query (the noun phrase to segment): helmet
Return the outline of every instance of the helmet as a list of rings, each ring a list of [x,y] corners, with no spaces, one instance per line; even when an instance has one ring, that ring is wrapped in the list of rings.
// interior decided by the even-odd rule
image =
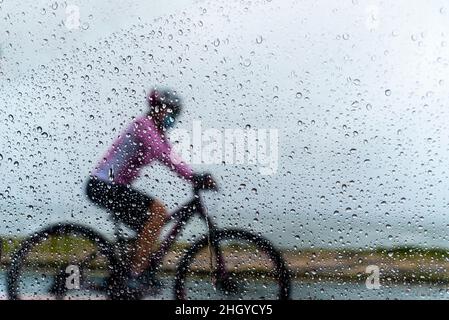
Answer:
[[[179,113],[182,107],[182,103],[181,99],[177,93],[173,90],[169,88],[153,88],[150,92],[148,96],[148,101],[151,109],[153,109],[157,112],[159,111],[155,109],[161,108],[165,109],[166,108],[170,108],[173,113]]]
[[[182,101],[178,94],[173,90],[169,88],[158,88],[154,87],[150,92],[148,96],[148,100],[150,108],[150,115],[155,116],[161,109],[167,109],[168,112],[162,123],[163,127],[168,128],[173,126],[175,122],[175,118],[178,116],[181,111],[182,107]]]

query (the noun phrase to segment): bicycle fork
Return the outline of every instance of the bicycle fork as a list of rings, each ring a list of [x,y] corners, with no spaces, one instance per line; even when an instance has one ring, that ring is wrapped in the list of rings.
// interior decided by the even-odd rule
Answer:
[[[206,223],[207,231],[208,235],[208,245],[210,260],[210,276],[211,282],[215,291],[217,288],[218,280],[228,279],[228,275],[225,268],[225,263],[222,252],[217,239],[212,239],[214,230],[211,227],[211,223],[210,218],[208,214],[208,208],[199,200],[200,198],[198,197],[199,202],[198,204],[198,208]],[[213,261],[214,257],[214,252],[215,250],[216,266],[216,270],[214,273],[214,265]]]

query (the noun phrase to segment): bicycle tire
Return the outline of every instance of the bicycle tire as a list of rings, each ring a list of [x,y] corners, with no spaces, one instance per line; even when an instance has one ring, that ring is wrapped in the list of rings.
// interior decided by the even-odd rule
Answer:
[[[110,244],[102,235],[88,227],[76,224],[57,224],[45,228],[31,235],[23,241],[17,251],[13,254],[10,267],[7,274],[7,290],[8,298],[12,300],[20,300],[20,296],[18,290],[25,259],[28,253],[35,247],[52,236],[74,235],[81,238],[84,238],[95,243],[101,254],[107,258],[108,262],[107,268],[110,269],[113,275],[115,267],[117,264],[116,258]]]
[[[219,251],[220,242],[227,240],[238,240],[244,242],[249,242],[253,244],[270,258],[273,263],[275,273],[279,278],[277,279],[279,287],[277,298],[281,300],[286,300],[290,298],[291,286],[291,275],[281,254],[273,245],[269,240],[244,230],[236,229],[225,229],[211,232],[210,239],[215,252]],[[209,243],[208,234],[205,234],[196,241],[186,252],[181,259],[177,268],[174,289],[174,299],[178,300],[182,300],[186,299],[186,290],[185,285],[187,273],[189,272],[190,266],[195,256],[203,249],[207,247]]]

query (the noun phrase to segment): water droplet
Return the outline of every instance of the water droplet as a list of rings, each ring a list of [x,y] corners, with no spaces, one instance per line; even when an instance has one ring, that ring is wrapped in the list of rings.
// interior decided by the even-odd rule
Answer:
[[[391,95],[391,91],[392,90],[389,89],[385,90],[385,94],[386,96],[390,96]]]
[[[109,168],[108,175],[109,180],[112,181],[114,180],[114,172],[113,168]]]

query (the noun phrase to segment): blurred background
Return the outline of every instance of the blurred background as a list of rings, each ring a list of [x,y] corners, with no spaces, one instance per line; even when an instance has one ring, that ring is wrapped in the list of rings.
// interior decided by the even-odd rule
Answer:
[[[383,252],[386,259],[394,259],[395,248],[418,248],[427,252],[448,249],[449,160],[448,61],[449,5],[443,1],[279,1],[145,1],[22,1],[0,0],[0,105],[0,234],[4,238],[20,237],[56,221],[81,221],[109,235],[112,227],[105,212],[91,205],[83,193],[85,181],[90,171],[125,125],[146,110],[145,95],[151,85],[162,84],[176,88],[185,99],[185,110],[177,127],[191,130],[193,121],[201,121],[203,127],[220,129],[277,129],[279,134],[277,172],[262,176],[256,164],[193,164],[195,170],[212,172],[222,186],[219,193],[205,195],[209,210],[220,226],[239,226],[261,233],[283,249],[292,252]],[[189,199],[191,188],[163,166],[154,165],[145,170],[135,186],[162,199],[170,209]],[[193,224],[184,234],[187,241],[205,230],[201,224]],[[331,295],[316,288],[307,297],[339,297],[338,288]],[[443,278],[447,274],[445,257],[439,270],[432,273]],[[436,295],[446,295],[446,289]]]

